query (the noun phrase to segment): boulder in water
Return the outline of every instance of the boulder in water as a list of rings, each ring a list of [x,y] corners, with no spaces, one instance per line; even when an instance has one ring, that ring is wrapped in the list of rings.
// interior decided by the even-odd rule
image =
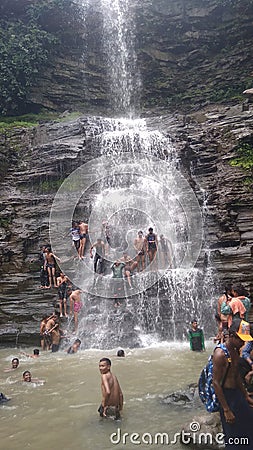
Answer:
[[[224,449],[223,432],[219,413],[213,413],[211,414],[206,414],[199,416],[193,418],[190,423],[184,425],[181,431],[180,439],[181,443],[195,450],[200,449],[205,450],[209,449],[216,450]]]
[[[161,402],[168,405],[185,406],[193,406],[193,402],[195,399],[197,391],[197,387],[196,383],[191,383],[193,384],[188,385],[185,390],[183,390],[177,391],[168,395],[161,400]]]

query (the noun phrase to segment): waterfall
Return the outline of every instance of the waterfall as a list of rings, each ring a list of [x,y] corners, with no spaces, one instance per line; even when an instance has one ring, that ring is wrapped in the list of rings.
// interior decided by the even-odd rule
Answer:
[[[103,29],[102,33],[103,49],[107,72],[111,106],[116,115],[122,115],[132,117],[139,108],[139,101],[141,82],[137,64],[137,58],[135,50],[135,13],[133,3],[129,0],[100,0],[103,19]]]
[[[195,316],[205,328],[205,332],[209,335],[213,333],[212,307],[213,274],[209,268],[203,268],[204,257],[202,249],[203,226],[201,209],[193,191],[178,169],[178,156],[169,138],[156,130],[148,130],[145,119],[113,119],[92,117],[85,125],[90,134],[86,136],[97,156],[73,172],[64,182],[55,197],[51,212],[50,225],[50,233],[54,251],[61,259],[62,270],[84,291],[84,305],[80,319],[79,332],[84,346],[107,347],[121,345],[133,346],[144,345],[152,339],[156,341],[185,338],[190,321]],[[162,234],[171,242],[171,265],[168,259],[165,263],[161,257],[161,244],[158,245],[157,266],[152,267],[146,256],[145,271],[132,273],[132,290],[125,278],[122,282],[122,289],[117,296],[122,306],[114,308],[114,282],[110,266],[126,251],[133,259],[137,255],[133,245],[139,229],[146,234],[151,225],[159,239]],[[99,237],[105,240],[102,224],[106,220],[114,237],[105,258],[105,275],[94,274],[92,261],[87,253],[83,261],[73,261],[73,258],[65,258],[69,253],[70,243],[68,239],[62,240],[62,231],[66,236],[73,217],[84,218],[89,222],[91,244]]]
[[[96,157],[74,171],[64,182],[56,195],[52,206],[50,220],[50,236],[54,251],[61,259],[62,270],[85,292],[78,333],[84,346],[106,348],[119,345],[134,347],[155,341],[185,338],[192,318],[196,317],[205,328],[206,334],[212,334],[214,329],[213,314],[213,275],[211,269],[204,266],[204,258],[202,249],[203,237],[203,216],[196,197],[190,186],[178,169],[179,163],[177,154],[169,138],[164,136],[160,131],[148,129],[145,119],[134,119],[140,91],[140,81],[135,50],[134,4],[129,0],[97,0],[103,19],[103,51],[105,55],[111,103],[116,117],[124,114],[124,118],[110,118],[92,117],[82,125]],[[69,241],[61,237],[67,235],[73,217],[85,219],[89,224],[90,240],[93,245],[99,237],[106,241],[103,222],[109,227],[111,238],[105,257],[105,271],[103,275],[94,273],[92,261],[87,253],[83,261],[74,261],[69,251]],[[126,278],[122,278],[119,291],[117,281],[113,280],[111,267],[114,262],[122,257],[123,251],[135,259],[134,239],[140,229],[146,235],[151,226],[159,240],[157,256],[153,264],[145,255],[145,270],[134,271],[131,277],[131,286]],[[162,258],[161,234],[168,240],[170,257]],[[116,287],[119,306],[114,307]]]

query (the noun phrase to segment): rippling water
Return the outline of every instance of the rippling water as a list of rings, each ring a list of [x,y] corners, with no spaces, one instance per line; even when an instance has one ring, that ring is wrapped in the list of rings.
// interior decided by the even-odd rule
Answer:
[[[192,420],[196,413],[201,415],[203,411],[190,408],[161,404],[161,397],[176,390],[183,389],[192,382],[196,382],[201,369],[211,349],[202,354],[191,352],[187,343],[176,342],[147,348],[126,350],[126,358],[116,358],[116,349],[104,351],[98,350],[84,350],[74,355],[69,355],[62,351],[55,354],[43,353],[39,359],[35,360],[19,355],[19,351],[14,349],[0,349],[1,368],[0,379],[0,390],[12,400],[1,407],[1,448],[5,450],[23,450],[27,449],[38,450],[97,450],[101,448],[107,450],[115,448],[128,450],[136,448],[136,444],[130,442],[131,434],[138,433],[141,441],[144,432],[154,437],[156,433],[166,432],[172,440],[174,433],[180,431],[183,424]],[[100,384],[100,374],[98,370],[98,361],[103,355],[112,359],[112,372],[116,374],[122,387],[125,403],[121,422],[101,419],[96,411],[101,401]],[[22,372],[29,369],[34,377],[45,380],[44,384],[22,383]],[[183,449],[179,442],[173,445],[157,444],[152,445],[141,443],[138,448],[164,448]],[[15,371],[4,374],[3,369],[9,366],[11,359],[16,356],[20,357],[20,367]],[[125,437],[123,442],[123,433],[130,433]],[[32,348],[25,351],[32,352]],[[117,433],[111,437],[112,433]]]

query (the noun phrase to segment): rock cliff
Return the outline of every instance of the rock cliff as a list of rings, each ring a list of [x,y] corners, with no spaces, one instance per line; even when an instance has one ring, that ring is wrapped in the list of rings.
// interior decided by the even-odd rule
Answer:
[[[1,188],[2,198],[0,217],[0,268],[2,280],[1,285],[1,318],[0,331],[6,341],[12,342],[18,338],[22,342],[30,342],[31,335],[38,339],[38,322],[44,314],[50,312],[57,297],[56,292],[39,289],[38,265],[36,261],[39,246],[48,242],[49,213],[55,193],[62,182],[70,173],[82,164],[97,156],[97,149],[93,138],[102,126],[104,119],[82,116],[77,119],[58,123],[47,123],[32,129],[17,129],[9,136],[3,137],[2,147],[3,161]],[[233,167],[228,163],[234,158],[238,140],[252,141],[253,110],[242,111],[242,104],[238,106],[209,108],[187,115],[162,115],[158,117],[151,115],[147,118],[147,124],[150,129],[159,129],[165,136],[170,136],[180,159],[181,170],[190,183],[202,207],[205,226],[204,263],[202,258],[199,264],[208,267],[213,266],[216,273],[217,286],[209,286],[218,294],[224,282],[232,280],[242,282],[252,291],[253,287],[251,283],[253,243],[252,226],[252,186],[248,182],[249,174],[241,169]],[[126,309],[126,345],[131,341],[137,345],[138,340],[132,329],[127,324],[134,323],[134,316]],[[160,298],[164,316],[168,316],[166,294]],[[91,307],[99,313],[99,309],[95,302]],[[169,326],[164,332],[164,338],[168,337]]]
[[[215,0],[142,0],[132,0],[131,5],[135,9],[137,37],[136,51],[142,79],[142,91],[141,108],[150,129],[157,129],[171,138],[179,158],[180,168],[191,185],[202,207],[205,226],[204,256],[199,264],[206,267],[214,266],[217,296],[225,281],[241,281],[253,292],[252,277],[253,236],[252,229],[252,173],[229,164],[236,155],[236,148],[246,143],[253,147],[253,112],[251,104],[244,112],[238,97],[247,87],[251,87],[252,35],[253,1]],[[76,21],[75,34],[71,33],[73,21],[66,30],[62,21],[60,26],[66,31],[62,35],[62,44],[57,53],[51,53],[47,67],[38,74],[36,85],[32,87],[29,98],[31,107],[44,107],[58,111],[79,109],[85,114],[77,119],[43,124],[33,128],[18,128],[1,134],[0,149],[1,158],[0,261],[1,284],[0,289],[0,333],[6,342],[31,342],[31,336],[38,340],[38,320],[52,308],[57,296],[55,292],[40,291],[37,257],[39,246],[48,242],[49,213],[54,196],[63,180],[80,165],[97,156],[94,138],[103,120],[95,115],[110,115],[105,55],[101,49],[102,10],[98,0],[83,2],[85,19]],[[30,0],[5,2],[5,6],[22,15]],[[125,311],[125,330],[129,329],[126,343],[136,343],[136,336],[129,328],[129,323],[134,321],[134,316]],[[53,29],[57,23],[57,14],[52,14],[47,22],[48,29]],[[169,329],[169,315],[165,295],[161,302]],[[169,337],[166,328],[164,338]]]
[[[235,0],[156,0],[131,0],[130,4],[135,16],[136,34],[135,46],[142,83],[141,108],[148,109],[161,106],[171,111],[197,109],[210,103],[232,101],[236,103],[245,89],[252,87],[252,67],[253,7],[252,0],[239,1]],[[107,70],[108,59],[103,48],[103,12],[100,1],[96,0],[89,2],[75,0],[76,14],[70,13],[64,15],[62,10],[54,9],[41,18],[41,25],[46,31],[55,33],[60,43],[49,51],[47,65],[39,72],[27,98],[30,108],[37,109],[43,107],[55,110],[79,110],[85,113],[108,113],[109,104]],[[31,2],[27,0],[16,2],[5,2],[3,12],[15,14],[22,19],[24,12]]]

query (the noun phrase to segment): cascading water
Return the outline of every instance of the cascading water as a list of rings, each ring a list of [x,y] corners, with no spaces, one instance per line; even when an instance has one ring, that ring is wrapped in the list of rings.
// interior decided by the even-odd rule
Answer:
[[[61,269],[86,293],[78,330],[83,346],[106,348],[119,345],[133,347],[144,345],[151,340],[157,341],[184,338],[191,319],[196,316],[205,327],[206,334],[213,333],[214,325],[211,319],[212,275],[210,269],[204,268],[201,252],[203,228],[202,217],[198,202],[191,188],[178,170],[178,157],[169,139],[157,131],[148,130],[144,119],[126,119],[92,118],[88,124],[90,145],[98,157],[83,165],[69,176],[58,191],[51,210],[50,231],[54,252],[61,257]],[[101,7],[104,17],[104,49],[107,48],[109,73],[112,89],[111,94],[112,104],[128,117],[133,115],[133,97],[139,85],[138,76],[134,79],[133,75],[136,64],[133,41],[133,18],[129,0],[101,0]],[[114,308],[115,281],[112,277],[111,265],[125,252],[133,258],[137,256],[133,244],[139,229],[146,235],[150,226],[158,236],[164,235],[170,242],[170,260],[161,259],[161,244],[159,244],[156,262],[152,265],[145,257],[145,270],[133,273],[131,290],[126,278],[122,280],[121,290],[116,293],[121,306]],[[85,218],[89,221],[90,239],[93,245],[100,236],[105,240],[103,223],[107,223],[112,237],[105,259],[105,271],[103,275],[94,274],[92,262],[88,254],[83,261],[75,263],[72,258],[67,258],[69,243],[59,238],[63,231],[67,235],[72,217]],[[199,268],[194,268],[197,259]]]
[[[134,12],[130,0],[101,0],[101,8],[103,16],[103,45],[106,56],[108,80],[110,95],[110,100],[113,108],[117,115],[122,114],[125,116],[132,116],[138,107],[139,94],[141,84],[137,64],[137,60],[134,46],[135,38],[135,27]]]
[[[188,184],[177,169],[178,161],[177,155],[170,141],[157,131],[149,131],[144,120],[109,119],[93,118],[89,124],[91,145],[96,151],[98,157],[83,165],[67,178],[58,192],[52,208],[51,219],[51,236],[55,252],[62,260],[61,266],[65,273],[71,277],[76,284],[86,292],[79,328],[79,332],[84,346],[107,347],[120,345],[133,346],[144,345],[151,340],[174,339],[181,339],[185,336],[190,319],[196,316],[205,326],[206,333],[210,334],[213,330],[213,324],[210,318],[210,304],[212,285],[210,269],[193,268],[201,253],[202,235],[202,215],[196,197]],[[118,295],[121,306],[115,309],[113,298],[113,282],[110,265],[126,251],[133,259],[136,255],[133,243],[138,231],[142,230],[145,234],[151,225],[159,237],[162,234],[171,241],[171,261],[162,261],[160,244],[157,256],[157,266],[152,267],[146,257],[145,271],[132,273],[132,290],[124,279],[122,291]],[[69,241],[60,239],[59,227],[67,233],[72,217],[89,217],[90,239],[93,244],[103,234],[102,224],[106,220],[114,236],[105,258],[105,275],[93,274],[93,263],[88,253],[83,261],[75,262],[65,257],[69,251]],[[199,266],[204,259],[201,254]]]

